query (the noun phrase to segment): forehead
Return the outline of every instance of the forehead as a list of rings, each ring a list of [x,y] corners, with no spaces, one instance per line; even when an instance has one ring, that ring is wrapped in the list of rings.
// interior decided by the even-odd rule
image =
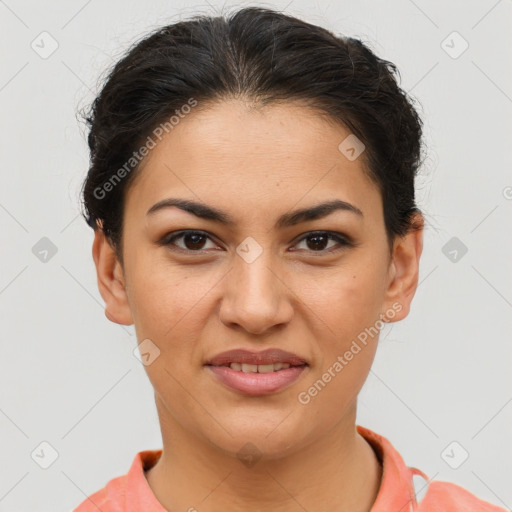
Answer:
[[[364,154],[355,159],[350,159],[338,148],[352,133],[343,125],[330,122],[311,109],[294,103],[271,105],[256,109],[238,101],[227,101],[209,105],[205,110],[200,108],[181,118],[178,124],[152,148],[127,192],[125,209],[140,215],[161,199],[179,196],[191,199],[199,199],[221,209],[253,210],[255,216],[275,210],[290,209],[295,205],[304,206],[331,199],[340,199],[354,204],[364,211],[379,209],[381,198],[376,186],[364,172]]]

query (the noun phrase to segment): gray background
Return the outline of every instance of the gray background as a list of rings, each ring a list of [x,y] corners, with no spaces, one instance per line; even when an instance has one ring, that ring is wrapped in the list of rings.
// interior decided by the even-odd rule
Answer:
[[[196,3],[132,0],[47,2],[0,0],[0,29],[2,64],[0,68],[1,146],[0,228],[2,236],[0,263],[1,356],[0,361],[0,512],[68,511],[115,476],[126,473],[137,451],[162,447],[151,387],[141,364],[132,353],[137,344],[133,329],[110,323],[104,315],[91,254],[92,232],[78,214],[78,190],[87,170],[88,156],[83,127],[76,122],[76,111],[94,99],[100,75],[137,39],[149,30],[195,13],[216,13],[242,3]],[[430,2],[416,0],[319,2],[290,1],[253,4],[276,7],[332,30],[364,39],[378,55],[398,64],[403,86],[421,103],[429,154],[418,182],[418,200],[428,219],[418,290],[408,319],[383,329],[376,360],[359,399],[358,423],[388,437],[409,465],[418,467],[430,477],[455,482],[482,498],[507,508],[512,508],[512,403],[511,360],[512,256],[511,217],[512,33],[512,4],[510,0]],[[52,462],[52,450],[41,442],[49,443],[59,456],[46,470],[39,466]],[[455,470],[465,453],[470,457]],[[52,44],[59,44],[55,52],[48,56]]]

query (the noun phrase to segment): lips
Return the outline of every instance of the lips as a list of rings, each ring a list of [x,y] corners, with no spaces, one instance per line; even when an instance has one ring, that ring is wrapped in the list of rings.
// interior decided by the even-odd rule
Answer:
[[[278,349],[269,349],[259,352],[254,352],[243,349],[235,349],[218,354],[208,361],[205,365],[210,366],[229,366],[233,363],[239,364],[254,365],[288,364],[291,366],[308,366],[305,359],[295,354]]]
[[[274,348],[258,352],[254,352],[243,349],[236,349],[221,353],[212,358],[204,365],[206,370],[219,382],[229,389],[243,395],[252,396],[262,396],[277,393],[291,386],[299,380],[303,374],[307,373],[309,369],[306,360],[299,355]]]

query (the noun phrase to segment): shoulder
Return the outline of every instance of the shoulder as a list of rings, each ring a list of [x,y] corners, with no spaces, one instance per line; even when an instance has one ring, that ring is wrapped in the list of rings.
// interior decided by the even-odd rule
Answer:
[[[86,498],[73,512],[124,512],[127,510],[137,510],[156,511],[161,512],[161,508],[155,498],[145,478],[144,472],[155,464],[163,450],[145,450],[137,453],[133,460],[130,468],[126,474],[114,478],[109,481],[106,486]]]
[[[127,475],[123,475],[114,478],[109,481],[106,486],[86,498],[73,512],[98,512],[99,509],[102,512],[122,512],[125,510],[124,505],[126,502],[126,485]]]
[[[418,504],[418,512],[483,512],[507,512],[506,509],[490,503],[479,498],[459,485],[449,482],[433,480],[429,483],[427,491],[424,497]]]
[[[451,482],[432,480],[423,472],[415,467],[409,467],[391,442],[385,437],[367,428],[358,425],[357,430],[371,445],[380,461],[383,468],[381,484],[372,512],[377,512],[397,510],[404,512],[510,512],[505,509],[481,499],[462,487]],[[423,498],[419,499],[418,494],[422,494]],[[415,481],[414,476],[420,477]]]

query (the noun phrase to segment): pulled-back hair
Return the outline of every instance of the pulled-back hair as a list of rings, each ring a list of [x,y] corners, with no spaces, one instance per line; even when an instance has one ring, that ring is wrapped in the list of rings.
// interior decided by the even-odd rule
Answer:
[[[398,73],[395,65],[378,57],[358,39],[334,34],[328,30],[273,10],[257,7],[245,7],[226,16],[198,16],[159,28],[134,44],[110,71],[101,90],[85,117],[89,130],[90,167],[82,188],[84,216],[90,227],[101,226],[109,240],[119,250],[122,234],[124,197],[141,164],[133,156],[158,131],[158,126],[183,111],[185,105],[195,104],[196,111],[223,100],[238,99],[262,106],[278,102],[302,102],[333,122],[347,127],[365,146],[363,157],[365,171],[381,192],[386,232],[390,245],[396,235],[402,235],[420,226],[412,221],[413,214],[421,211],[416,207],[414,182],[421,160],[422,123],[409,97],[399,86],[395,77]]]

